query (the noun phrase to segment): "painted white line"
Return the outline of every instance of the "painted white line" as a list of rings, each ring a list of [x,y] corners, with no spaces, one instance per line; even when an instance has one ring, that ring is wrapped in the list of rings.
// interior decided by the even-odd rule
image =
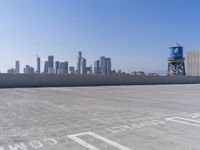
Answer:
[[[78,135],[69,135],[67,136],[76,142],[89,149],[90,150],[99,150],[99,149],[91,145],[77,137],[78,136],[82,136],[80,135],[76,134]],[[87,134],[88,133],[85,133],[81,135]]]
[[[196,124],[199,123],[200,123],[200,121],[186,118],[178,117],[172,117],[168,118],[164,118],[167,120],[175,122],[189,125],[193,126],[200,127],[200,124]]]
[[[106,143],[111,145],[112,146],[117,148],[121,150],[131,150],[131,149],[124,146],[118,143],[112,141],[103,137],[92,132],[86,132],[77,134],[69,135],[67,136],[76,142],[89,149],[90,150],[101,150],[96,147],[86,142],[79,138],[78,137],[78,136],[89,135],[94,137]]]
[[[194,119],[199,118],[200,118],[200,113],[195,113],[187,115],[187,117],[190,117]]]

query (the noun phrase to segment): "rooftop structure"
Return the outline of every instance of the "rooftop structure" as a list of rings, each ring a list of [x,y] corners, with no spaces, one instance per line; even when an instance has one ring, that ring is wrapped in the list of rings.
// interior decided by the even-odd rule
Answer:
[[[187,52],[187,75],[190,76],[200,76],[200,51],[191,51]]]
[[[170,52],[170,57],[168,59],[168,75],[179,76],[184,76],[186,75],[185,64],[184,62],[185,58],[183,56],[183,47],[181,46],[177,43],[175,45],[169,48]]]

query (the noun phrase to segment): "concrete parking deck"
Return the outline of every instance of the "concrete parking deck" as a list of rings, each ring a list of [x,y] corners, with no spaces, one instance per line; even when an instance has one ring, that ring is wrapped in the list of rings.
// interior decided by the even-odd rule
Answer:
[[[92,150],[200,150],[200,85],[149,85],[147,86],[111,86],[89,87],[43,88],[28,88],[6,89],[0,89],[0,150]]]

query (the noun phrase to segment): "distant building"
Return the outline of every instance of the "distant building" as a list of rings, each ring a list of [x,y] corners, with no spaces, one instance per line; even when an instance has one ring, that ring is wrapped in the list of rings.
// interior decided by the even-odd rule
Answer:
[[[71,66],[69,68],[71,76],[72,75],[76,74],[75,73],[75,67]]]
[[[15,74],[15,69],[13,68],[9,69],[7,71],[8,74]]]
[[[58,70],[60,67],[60,63],[61,62],[57,61],[55,63],[55,68],[56,74],[58,74]]]
[[[54,56],[48,56],[48,67],[50,68],[54,68]]]
[[[81,70],[80,74],[86,75],[87,73],[86,59],[84,58],[82,58],[81,63],[81,68],[80,72]]]
[[[106,57],[102,56],[101,58],[100,56],[100,65],[101,71],[101,75],[106,75]]]
[[[64,73],[63,69],[58,69],[57,72],[57,74],[64,74]]]
[[[91,68],[89,70],[89,74],[92,75],[93,73],[92,65],[88,68]]]
[[[145,76],[146,75],[144,71],[134,71],[130,73],[132,74],[131,75],[141,76]]]
[[[96,75],[100,74],[100,62],[101,61],[97,60],[95,61],[94,62],[94,75]]]
[[[111,74],[111,58],[107,58],[106,61],[106,72],[107,74]]]
[[[60,65],[59,71],[60,70],[61,70],[60,75],[62,71],[62,74],[68,74],[68,62],[66,60],[65,62],[61,62]]]
[[[138,75],[142,76],[146,75],[144,71],[138,71],[137,74]]]
[[[111,58],[107,58],[103,56],[101,57],[100,58],[100,66],[101,70],[100,68],[101,72],[101,75],[107,75],[111,74]]]
[[[56,74],[55,68],[50,68],[49,66],[48,70],[48,74]]]
[[[44,66],[44,73],[47,74],[48,72],[49,65],[47,64],[49,64],[48,61],[45,61]]]
[[[36,73],[39,74],[41,73],[41,61],[39,56],[37,56],[37,68]]]
[[[20,73],[20,61],[15,61],[15,73],[18,74]]]
[[[92,68],[92,64],[90,67],[86,67],[86,74],[92,75],[93,73]]]
[[[111,73],[111,74],[116,75],[117,75],[117,74],[116,70],[112,70]]]
[[[161,76],[157,73],[149,73],[146,75],[151,76]]]
[[[34,68],[28,65],[26,65],[24,69],[24,74],[34,74]]]
[[[118,75],[122,74],[122,71],[120,70],[119,69],[117,73]]]
[[[189,51],[191,52],[187,52],[187,75],[190,76],[200,76],[200,51]]]
[[[82,52],[80,51],[78,52],[78,56],[77,69],[77,74],[81,74],[81,66],[82,56]]]

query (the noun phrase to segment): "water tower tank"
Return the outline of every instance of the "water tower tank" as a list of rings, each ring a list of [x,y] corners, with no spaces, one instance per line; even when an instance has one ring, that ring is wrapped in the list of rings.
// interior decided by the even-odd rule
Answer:
[[[169,48],[170,52],[170,59],[174,60],[179,59],[184,59],[183,54],[183,47],[181,46],[177,43],[175,45]]]

